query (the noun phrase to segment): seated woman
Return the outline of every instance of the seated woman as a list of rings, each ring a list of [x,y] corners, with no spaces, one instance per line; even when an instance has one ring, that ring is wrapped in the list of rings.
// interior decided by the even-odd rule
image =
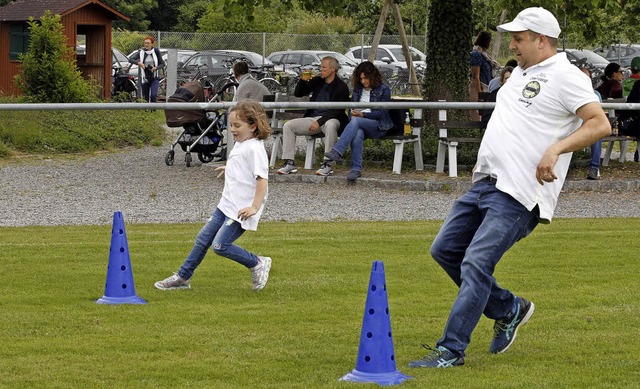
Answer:
[[[351,147],[351,169],[347,176],[348,180],[353,182],[361,176],[364,139],[369,138],[382,138],[393,125],[388,109],[355,109],[350,111],[350,122],[345,128],[339,139],[332,149],[324,155],[330,161],[340,161],[349,146]],[[361,63],[355,68],[352,79],[353,87],[352,102],[389,102],[391,97],[390,87],[382,82],[382,75],[372,62],[366,61]]]
[[[602,83],[596,90],[600,93],[603,100],[622,98],[623,94],[622,82],[623,76],[622,70],[620,65],[614,62],[610,62],[605,68],[604,73],[601,77]]]

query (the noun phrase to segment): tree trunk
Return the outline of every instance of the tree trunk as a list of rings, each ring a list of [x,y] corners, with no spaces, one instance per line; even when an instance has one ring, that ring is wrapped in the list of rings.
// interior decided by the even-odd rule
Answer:
[[[428,21],[429,25],[428,32],[427,63],[424,88],[426,101],[467,101],[470,70],[469,61],[472,44],[472,4],[472,0],[432,0],[430,7]],[[437,115],[437,111],[430,111],[431,114]]]
[[[383,6],[381,12],[377,27],[375,33],[371,46],[367,60],[373,63],[376,57],[377,48],[379,44],[384,27],[387,18],[388,10],[392,0],[384,0]]]

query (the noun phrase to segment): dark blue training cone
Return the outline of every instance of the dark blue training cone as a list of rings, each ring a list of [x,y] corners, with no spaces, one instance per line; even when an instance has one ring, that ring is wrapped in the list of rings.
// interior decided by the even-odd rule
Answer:
[[[114,213],[111,243],[104,296],[95,302],[102,304],[146,304],[147,302],[136,295],[131,266],[127,239],[122,214],[119,210]]]
[[[357,360],[355,369],[341,378],[339,380],[366,383],[376,383],[383,386],[399,384],[412,377],[399,372],[396,368],[396,363],[392,335],[384,270],[384,265],[382,261],[374,261],[372,268],[365,308]]]

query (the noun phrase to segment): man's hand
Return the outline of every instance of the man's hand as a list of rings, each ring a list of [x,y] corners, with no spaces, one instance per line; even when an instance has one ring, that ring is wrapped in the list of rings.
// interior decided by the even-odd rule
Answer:
[[[555,150],[554,145],[551,145],[547,150],[540,161],[537,167],[536,172],[536,178],[538,182],[542,185],[546,182],[552,182],[558,178],[555,174],[553,169],[558,159],[559,155]]]
[[[320,126],[318,122],[317,121],[313,121],[310,126],[309,129],[310,132],[315,132],[319,130]]]

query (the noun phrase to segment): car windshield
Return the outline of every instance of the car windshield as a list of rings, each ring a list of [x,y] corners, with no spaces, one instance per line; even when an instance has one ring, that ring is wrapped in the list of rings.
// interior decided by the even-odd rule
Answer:
[[[261,66],[263,63],[263,57],[257,53],[245,51],[239,51],[237,52],[239,57],[241,56],[246,57],[249,61],[253,63],[253,66]],[[273,64],[269,59],[265,58],[264,59],[264,64],[267,65],[273,65]],[[235,52],[231,51],[233,52],[231,53],[237,53]]]
[[[347,57],[343,54],[336,52],[319,52],[317,57],[323,58],[327,56],[332,56],[337,59],[341,66],[348,66],[355,67],[358,65],[354,61]]]
[[[397,59],[399,61],[406,61],[402,48],[398,48],[393,48],[389,49],[392,53]],[[423,61],[426,59],[416,50],[410,47],[410,50],[412,54],[412,61]]]
[[[112,51],[115,61],[119,62],[128,63],[128,58],[121,52],[117,49],[113,48]]]
[[[587,50],[571,50],[570,53],[580,60],[586,58],[586,62],[590,63],[593,65],[606,65],[610,62],[603,57],[591,51]]]

